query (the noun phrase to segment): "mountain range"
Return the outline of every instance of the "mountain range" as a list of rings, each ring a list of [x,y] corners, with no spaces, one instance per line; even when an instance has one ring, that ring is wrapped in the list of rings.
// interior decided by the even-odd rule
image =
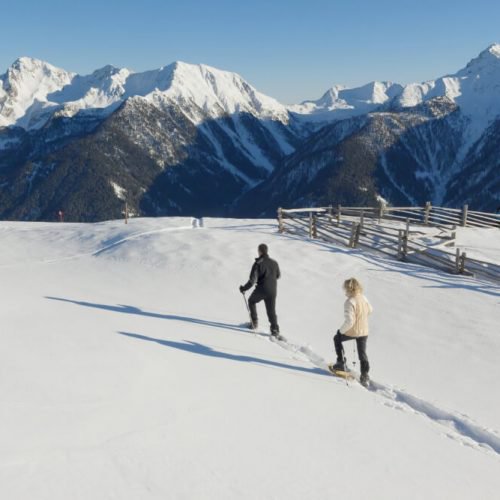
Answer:
[[[28,220],[51,220],[59,209],[65,212],[67,220],[92,221],[121,217],[125,200],[134,215],[257,216],[274,214],[278,206],[292,207],[319,204],[375,204],[380,197],[395,205],[432,203],[455,207],[466,203],[478,210],[495,210],[500,203],[500,44],[490,46],[457,73],[419,84],[372,82],[359,88],[332,87],[320,99],[287,106],[259,92],[239,75],[207,66],[177,62],[156,70],[137,73],[108,65],[84,77],[25,56],[17,60],[0,78],[0,218]]]

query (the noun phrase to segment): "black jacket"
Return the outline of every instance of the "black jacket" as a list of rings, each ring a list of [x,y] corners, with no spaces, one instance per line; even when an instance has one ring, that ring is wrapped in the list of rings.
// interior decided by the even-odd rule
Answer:
[[[244,291],[249,290],[252,286],[257,285],[256,289],[270,296],[276,296],[277,292],[277,281],[281,276],[278,263],[267,255],[265,255],[256,259],[252,267],[249,280],[243,287]]]

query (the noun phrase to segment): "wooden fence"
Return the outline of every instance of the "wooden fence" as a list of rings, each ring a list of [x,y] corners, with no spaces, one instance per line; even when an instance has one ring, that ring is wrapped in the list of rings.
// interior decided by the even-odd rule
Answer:
[[[429,202],[425,207],[387,207],[382,205],[378,207],[329,207],[294,209],[278,209],[278,219],[279,231],[305,235],[312,239],[318,239],[343,244],[350,248],[364,248],[377,251],[404,261],[410,261],[460,274],[471,275],[495,280],[500,283],[500,265],[467,257],[466,253],[449,248],[455,246],[457,226],[470,227],[500,227],[499,218],[493,214],[469,211],[466,205],[461,210],[430,206]]]

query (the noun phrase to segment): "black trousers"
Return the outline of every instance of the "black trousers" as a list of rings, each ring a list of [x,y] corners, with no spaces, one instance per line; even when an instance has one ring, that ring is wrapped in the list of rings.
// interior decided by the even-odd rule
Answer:
[[[334,341],[335,349],[338,361],[343,361],[344,357],[344,351],[342,343],[346,341],[356,340],[358,355],[361,366],[361,373],[368,373],[369,369],[369,362],[366,351],[366,348],[368,336],[357,337],[353,337],[342,334],[338,331],[334,337]]]
[[[256,304],[264,300],[267,314],[268,318],[271,328],[271,333],[279,333],[279,328],[278,321],[276,313],[276,294],[270,294],[264,291],[257,289],[255,289],[249,298],[249,306],[251,315],[252,323],[258,323],[258,317]]]

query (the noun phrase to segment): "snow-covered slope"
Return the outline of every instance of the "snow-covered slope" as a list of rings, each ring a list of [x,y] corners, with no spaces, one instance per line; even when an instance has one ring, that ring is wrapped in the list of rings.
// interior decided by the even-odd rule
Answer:
[[[275,100],[257,91],[239,75],[204,65],[195,65],[179,62],[151,71],[137,73],[109,66],[97,70],[90,75],[82,76],[67,72],[39,60],[24,57],[17,60],[0,79],[0,127],[14,125],[29,129],[42,127],[54,112],[59,116],[72,116],[81,111],[99,113],[112,111],[127,99],[134,96],[147,97],[150,102],[169,100],[186,105],[194,105],[205,112],[192,117],[198,122],[209,117],[216,118],[224,114],[249,113],[260,118],[275,119],[287,123],[288,115],[286,108]]]
[[[349,88],[339,85],[334,86],[317,101],[306,101],[299,105],[290,106],[290,110],[300,115],[323,121],[342,119],[382,109],[390,105],[405,108],[412,108],[437,97],[445,97],[459,106],[464,114],[474,120],[478,120],[482,130],[500,115],[500,44],[493,44],[456,73],[422,83],[401,84],[388,82],[374,82],[358,88]]]
[[[237,74],[201,64],[174,63],[156,70],[137,73],[108,65],[85,77],[67,72],[42,61],[26,57],[18,59],[0,79],[0,126],[17,125],[27,128],[41,126],[47,119],[47,109],[69,117],[81,110],[109,110],[131,96],[148,96],[152,103],[159,99],[170,99],[192,103],[216,117],[223,113],[247,112],[262,118],[278,119],[286,124],[289,110],[305,121],[331,121],[368,113],[389,105],[410,108],[437,97],[445,97],[458,105],[468,117],[481,120],[483,127],[500,114],[500,101],[498,97],[500,85],[500,44],[493,44],[456,73],[422,83],[401,84],[375,81],[357,88],[335,85],[320,98],[287,107],[258,91]]]
[[[202,227],[190,219],[134,219],[126,226],[120,221],[88,225],[70,224],[0,223],[1,324],[0,373],[0,497],[11,500],[192,499],[391,499],[496,498],[500,484],[500,407],[496,385],[499,375],[498,286],[277,234],[274,221],[206,219]],[[342,280],[353,275],[361,279],[374,306],[368,350],[375,386],[372,392],[324,373],[324,362],[333,358],[331,337],[341,322],[343,309]],[[263,335],[253,335],[237,326],[246,319],[246,309],[237,287],[247,276],[257,244],[265,240],[282,267],[277,311],[289,344],[278,346]],[[470,246],[500,248],[497,230],[476,230],[459,238]],[[354,360],[353,345],[345,345],[349,361]]]
[[[0,76],[0,127],[15,125],[27,128],[40,126],[40,122],[48,119],[47,108],[51,108],[47,96],[69,84],[74,79],[75,75],[42,61],[26,57],[21,57],[13,63],[6,73]]]
[[[287,107],[258,91],[237,74],[205,66],[177,62],[156,70],[139,73],[108,66],[82,77],[37,60],[21,57],[0,79],[0,217],[18,219],[50,219],[62,208],[71,220],[102,220],[118,217],[124,201],[110,187],[116,184],[126,191],[132,211],[146,215],[258,215],[274,213],[277,207],[309,203],[372,204],[380,194],[391,203],[403,205],[431,203],[456,207],[468,203],[472,209],[492,211],[500,204],[499,148],[500,138],[500,45],[492,45],[457,73],[424,83],[403,85],[387,82],[373,82],[359,88],[332,87],[320,100]]]
[[[245,206],[261,206],[261,214],[274,212],[277,206],[304,206],[308,204],[373,204],[379,194],[395,205],[423,205],[427,200],[436,205],[459,207],[466,203],[480,210],[495,211],[500,202],[500,184],[498,146],[500,138],[500,44],[491,46],[455,74],[419,84],[402,85],[384,82],[374,82],[363,87],[351,89],[335,86],[320,99],[289,108],[295,119],[312,120],[321,128],[298,147],[268,179],[243,198]]]
[[[23,219],[48,218],[62,207],[73,220],[103,219],[117,217],[123,208],[123,195],[119,199],[111,186],[118,185],[127,193],[129,205],[134,213],[161,214],[224,214],[241,194],[261,182],[294,147],[300,134],[290,126],[288,110],[275,100],[260,93],[238,75],[202,65],[194,65],[178,62],[156,70],[139,73],[107,66],[85,76],[70,74],[39,61],[22,57],[0,80],[0,211],[4,217]],[[54,194],[54,174],[58,177],[67,169],[76,182],[68,182],[68,175],[61,176]]]
[[[339,120],[356,116],[374,111],[401,94],[404,86],[387,82],[375,82],[375,81],[358,88],[351,88],[341,85],[336,85],[331,88],[319,99],[315,101],[306,101],[300,104],[290,106],[289,109],[303,119],[316,121],[320,122],[324,121]]]

